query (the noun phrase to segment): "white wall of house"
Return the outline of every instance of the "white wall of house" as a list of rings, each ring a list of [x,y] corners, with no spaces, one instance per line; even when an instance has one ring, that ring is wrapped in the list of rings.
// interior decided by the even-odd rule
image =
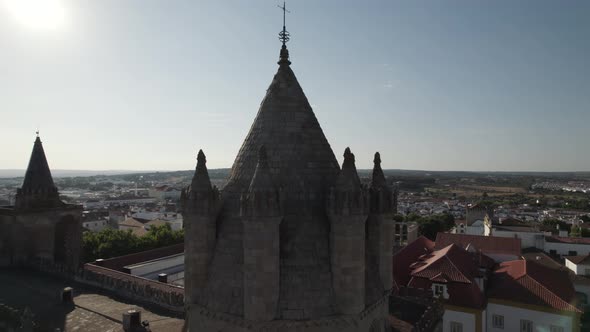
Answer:
[[[551,250],[555,250],[556,253],[563,256],[572,255],[586,255],[590,254],[590,244],[581,244],[565,243],[549,242],[545,241],[544,250],[546,252],[551,253]],[[575,254],[570,254],[569,251],[575,251]]]
[[[476,322],[476,314],[457,311],[449,310],[445,308],[443,319],[443,332],[451,332],[451,322],[457,322],[462,324],[462,330],[465,332],[470,331],[474,331],[476,330],[475,326]]]
[[[183,220],[181,216],[180,218],[175,220],[169,221],[170,225],[171,225],[171,229],[175,231],[183,229]]]
[[[485,220],[484,221],[484,236],[491,236],[492,234],[492,229],[489,222]]]
[[[493,229],[492,232],[492,236],[502,237],[509,238],[517,238],[521,239],[521,248],[527,248],[534,247],[542,250],[543,248],[544,236],[544,232],[521,232],[501,230]]]
[[[489,302],[487,308],[487,329],[484,331],[493,332],[520,331],[521,323],[521,319],[529,320],[533,322],[533,331],[538,332],[544,332],[551,331],[551,325],[562,327],[564,332],[572,331],[574,322],[570,316],[532,310]],[[504,317],[504,325],[503,329],[493,327],[493,315],[500,315]]]
[[[465,227],[466,229],[465,234],[474,235],[484,235],[485,233],[485,226],[483,220],[476,220],[471,226],[467,226]]]
[[[108,227],[108,224],[106,220],[94,220],[96,221],[91,221],[83,222],[82,225],[85,228],[93,232],[98,232]]]
[[[572,271],[577,275],[590,275],[590,273],[586,273],[586,272],[590,272],[590,265],[586,264],[576,264],[566,258],[565,260],[565,264],[567,268],[568,268]]]

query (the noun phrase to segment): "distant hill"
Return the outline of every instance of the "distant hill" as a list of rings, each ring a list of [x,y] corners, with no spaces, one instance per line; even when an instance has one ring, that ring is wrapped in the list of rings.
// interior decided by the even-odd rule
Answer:
[[[558,178],[590,179],[590,172],[516,172],[502,171],[496,172],[492,171],[484,172],[458,171],[437,171],[415,170],[384,169],[385,176],[394,177],[424,177],[447,178],[468,178],[491,177],[519,177],[526,176],[535,177]],[[56,169],[51,171],[53,176],[57,178],[66,177],[120,176],[129,175],[142,175],[148,177],[179,176],[192,176],[195,170],[163,171],[147,171],[125,170],[66,170]],[[15,178],[24,176],[25,170],[13,169],[0,169],[0,178]],[[227,168],[222,168],[218,169],[209,169],[210,178],[226,178],[229,174],[231,169]],[[358,169],[358,172],[361,177],[371,177],[372,169]]]
[[[107,176],[114,175],[133,174],[140,173],[151,173],[151,171],[144,171],[122,170],[70,170],[52,169],[51,172],[54,177],[83,177],[90,176],[103,175]],[[0,169],[0,178],[8,178],[23,177],[25,173],[25,169]]]

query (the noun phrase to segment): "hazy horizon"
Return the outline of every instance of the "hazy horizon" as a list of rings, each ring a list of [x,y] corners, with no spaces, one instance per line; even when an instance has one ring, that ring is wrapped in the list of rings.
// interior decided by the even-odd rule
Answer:
[[[51,169],[53,178],[76,177],[105,176],[112,176],[134,174],[150,173],[185,172],[191,172],[195,169],[147,170],[127,170],[123,169],[117,170],[92,170],[70,169]],[[465,170],[438,170],[416,169],[406,169],[384,168],[383,170],[387,172],[406,172],[410,173],[417,172],[448,173],[462,173],[485,174],[548,174],[579,174],[590,176],[590,171],[560,171],[556,172],[548,171],[499,171],[483,170],[479,171]],[[22,178],[25,174],[26,169],[0,169],[0,179]],[[210,168],[209,171],[216,170],[232,170],[228,167],[223,167],[219,168]],[[372,168],[356,168],[360,172],[370,172]]]
[[[508,172],[590,172],[590,156],[588,152],[590,113],[590,1],[571,1],[566,3],[544,0],[477,2],[462,0],[426,3],[376,0],[371,2],[301,0],[288,2],[287,28],[293,39],[288,43],[293,69],[339,162],[345,147],[350,146],[359,169],[371,169],[374,151],[380,151],[384,169],[439,171]],[[29,17],[9,2],[0,0],[0,106],[5,112],[0,128],[0,169],[25,169],[38,128],[52,170],[134,170],[141,171],[194,169],[197,151],[202,148],[207,156],[209,169],[230,168],[277,68],[280,45],[276,35],[282,27],[282,15],[275,1],[229,1],[202,3],[185,0],[166,1],[134,0],[51,0],[55,6]]]

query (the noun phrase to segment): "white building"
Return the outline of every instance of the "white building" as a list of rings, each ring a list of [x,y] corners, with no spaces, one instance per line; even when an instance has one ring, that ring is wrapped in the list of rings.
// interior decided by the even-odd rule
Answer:
[[[171,200],[176,200],[180,199],[181,192],[182,191],[177,188],[171,186],[165,185],[160,186],[154,187],[149,189],[149,196],[157,199],[162,201],[170,199]]]
[[[507,261],[498,260],[494,256],[500,255],[508,257],[520,252],[520,240],[515,238],[504,238],[458,234],[439,233],[435,244],[421,238],[396,253],[393,258],[394,266],[394,279],[397,285],[430,290],[443,302],[445,310],[443,318],[443,332],[473,332],[491,331],[552,332],[579,331],[581,311],[573,305],[577,295],[568,273],[564,270],[555,270],[534,261],[526,261],[519,255]]]
[[[547,233],[534,228],[529,226],[514,226],[494,225],[491,234],[492,236],[513,238],[517,238],[521,239],[521,247],[524,248],[543,248],[544,244],[544,239],[546,235],[551,235],[551,233]]]
[[[561,237],[555,236],[546,236],[545,239],[543,248],[539,248],[549,253],[554,255],[567,256],[586,256],[590,254],[590,238]]]
[[[99,232],[108,227],[109,227],[108,222],[108,221],[104,219],[100,219],[98,220],[90,221],[86,221],[82,223],[83,228],[87,229],[90,231],[95,232]]]
[[[586,255],[580,256],[568,256],[564,257],[565,259],[565,265],[568,269],[572,271],[577,275],[590,276],[590,256]]]

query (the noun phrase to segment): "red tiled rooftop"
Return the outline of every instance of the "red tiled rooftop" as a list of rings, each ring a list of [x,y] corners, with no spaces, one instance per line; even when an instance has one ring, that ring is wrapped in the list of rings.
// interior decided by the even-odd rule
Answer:
[[[488,266],[491,259],[484,259],[486,256],[479,253],[472,253],[454,244],[451,244],[446,247],[420,257],[418,262],[412,265],[411,279],[408,284],[409,287],[429,289],[433,283],[442,283],[447,285],[449,297],[446,301],[450,304],[475,308],[482,308],[485,302],[485,296],[474,279],[480,275],[479,266]]]
[[[451,244],[455,244],[463,248],[466,248],[471,245],[472,246],[486,254],[508,254],[520,256],[521,252],[521,240],[516,238],[511,238],[488,236],[483,236],[462,234],[442,233],[438,233],[435,243],[435,250],[443,248]]]
[[[420,256],[432,252],[434,248],[434,242],[423,236],[421,236],[409,244],[393,255],[392,270],[394,281],[398,286],[406,286],[410,278],[410,272],[411,270],[410,265],[417,261]]]
[[[427,278],[433,281],[438,278],[440,280],[446,280],[446,282],[450,282],[471,283],[470,279],[477,269],[471,256],[467,251],[453,244],[441,249],[421,258],[423,263],[413,269],[411,273],[411,277],[418,277]]]
[[[548,242],[564,243],[575,244],[583,244],[590,245],[590,238],[582,238],[568,237],[550,236],[546,236],[545,239]]]
[[[581,264],[586,263],[584,264],[590,263],[590,255],[585,255],[581,256],[566,256],[564,257],[575,264]]]
[[[490,281],[490,288],[488,292],[488,297],[533,305],[548,307],[558,310],[570,311],[579,313],[580,311],[571,303],[574,299],[575,295],[575,291],[566,271],[560,271],[543,266],[533,261],[519,260],[515,260],[501,263],[498,268],[494,271]]]

